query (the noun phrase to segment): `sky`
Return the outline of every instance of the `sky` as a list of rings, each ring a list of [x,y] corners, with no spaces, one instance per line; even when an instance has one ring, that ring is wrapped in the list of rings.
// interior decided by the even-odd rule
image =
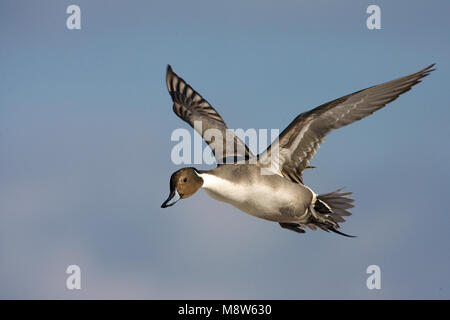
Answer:
[[[449,1],[265,1],[113,1],[53,0],[25,1],[2,0],[0,10],[0,299],[450,299],[450,249],[448,194],[450,189],[449,110]],[[437,70],[410,91],[371,117],[331,133],[310,164],[318,167],[305,173],[304,182],[319,194],[345,186],[356,200],[352,215],[340,230],[358,237],[352,239],[321,231],[298,234],[280,228],[277,224],[252,217],[227,204],[210,199],[204,190],[168,209],[159,208],[168,195],[170,174],[182,167],[171,162],[172,131],[189,126],[173,114],[165,83],[165,70],[168,63],[219,111],[230,128],[284,129],[298,114],[328,101],[369,86],[414,72],[434,62]],[[370,30],[366,27],[367,7],[375,3],[381,8],[381,30]],[[68,30],[66,8],[74,3],[81,8],[81,30]],[[81,290],[66,289],[67,266],[78,265],[81,270]],[[368,290],[366,268],[375,264],[381,269],[381,289]],[[201,170],[215,167],[200,165]]]

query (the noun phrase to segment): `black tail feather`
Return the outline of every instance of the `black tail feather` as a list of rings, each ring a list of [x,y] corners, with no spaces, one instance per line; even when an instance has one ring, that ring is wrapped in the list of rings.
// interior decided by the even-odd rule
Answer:
[[[355,238],[356,236],[346,234],[337,230],[334,227],[330,227],[327,229],[333,232],[346,237]]]

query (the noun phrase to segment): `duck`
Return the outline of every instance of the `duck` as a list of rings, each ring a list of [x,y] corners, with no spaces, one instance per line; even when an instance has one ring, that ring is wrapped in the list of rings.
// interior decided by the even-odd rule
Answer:
[[[258,155],[254,155],[245,143],[232,131],[212,105],[172,70],[171,66],[167,65],[166,80],[167,88],[173,103],[173,112],[198,132],[214,154],[217,167],[210,170],[200,170],[193,167],[184,167],[174,172],[170,177],[169,186],[170,194],[160,207],[169,208],[182,199],[189,198],[202,188],[212,199],[232,205],[247,214],[276,223],[283,228],[302,234],[308,229],[331,232],[348,237],[355,237],[339,230],[340,226],[351,213],[349,209],[354,208],[354,199],[350,198],[351,192],[343,192],[341,188],[328,193],[318,194],[303,183],[303,171],[311,167],[310,162],[327,135],[332,131],[348,125],[368,116],[381,109],[417,84],[434,70],[435,63],[414,73],[343,96],[300,114],[289,124],[267,149]]]

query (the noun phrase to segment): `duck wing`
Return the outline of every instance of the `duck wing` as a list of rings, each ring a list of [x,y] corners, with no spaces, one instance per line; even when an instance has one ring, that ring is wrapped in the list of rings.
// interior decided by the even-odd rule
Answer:
[[[286,177],[292,181],[302,183],[302,171],[309,167],[310,162],[328,133],[334,130],[350,124],[370,115],[409,90],[423,78],[433,71],[433,64],[415,73],[387,82],[361,90],[326,103],[309,111],[303,113],[296,117],[280,135],[278,139],[262,153],[258,157],[259,166],[267,168],[274,173]]]
[[[198,132],[209,146],[214,154],[218,164],[223,163],[225,159],[231,157],[236,160],[238,158],[243,158],[247,159],[253,156],[246,144],[239,139],[232,131],[228,129],[223,119],[213,107],[198,93],[180,77],[175,74],[170,65],[167,68],[166,81],[168,90],[173,100],[173,110],[176,115],[186,122]]]

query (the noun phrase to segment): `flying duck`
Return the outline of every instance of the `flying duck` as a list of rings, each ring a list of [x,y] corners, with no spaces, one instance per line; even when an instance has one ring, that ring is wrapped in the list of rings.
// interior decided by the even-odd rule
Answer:
[[[277,223],[283,228],[305,234],[305,229],[331,231],[347,237],[353,237],[338,230],[345,217],[352,214],[347,210],[352,208],[354,200],[350,198],[351,192],[342,192],[342,188],[329,193],[317,194],[303,183],[302,172],[310,167],[310,162],[328,133],[366,117],[385,106],[410,89],[433,71],[433,64],[415,73],[349,94],[298,115],[271,145],[263,153],[254,156],[244,142],[228,129],[223,119],[208,102],[168,66],[166,76],[166,82],[169,93],[173,101],[173,112],[200,133],[213,152],[218,166],[211,170],[198,170],[192,167],[183,168],[173,173],[170,179],[170,196],[160,207],[164,208],[174,205],[177,201],[190,197],[200,189],[204,189],[212,198],[230,204],[248,214]]]

